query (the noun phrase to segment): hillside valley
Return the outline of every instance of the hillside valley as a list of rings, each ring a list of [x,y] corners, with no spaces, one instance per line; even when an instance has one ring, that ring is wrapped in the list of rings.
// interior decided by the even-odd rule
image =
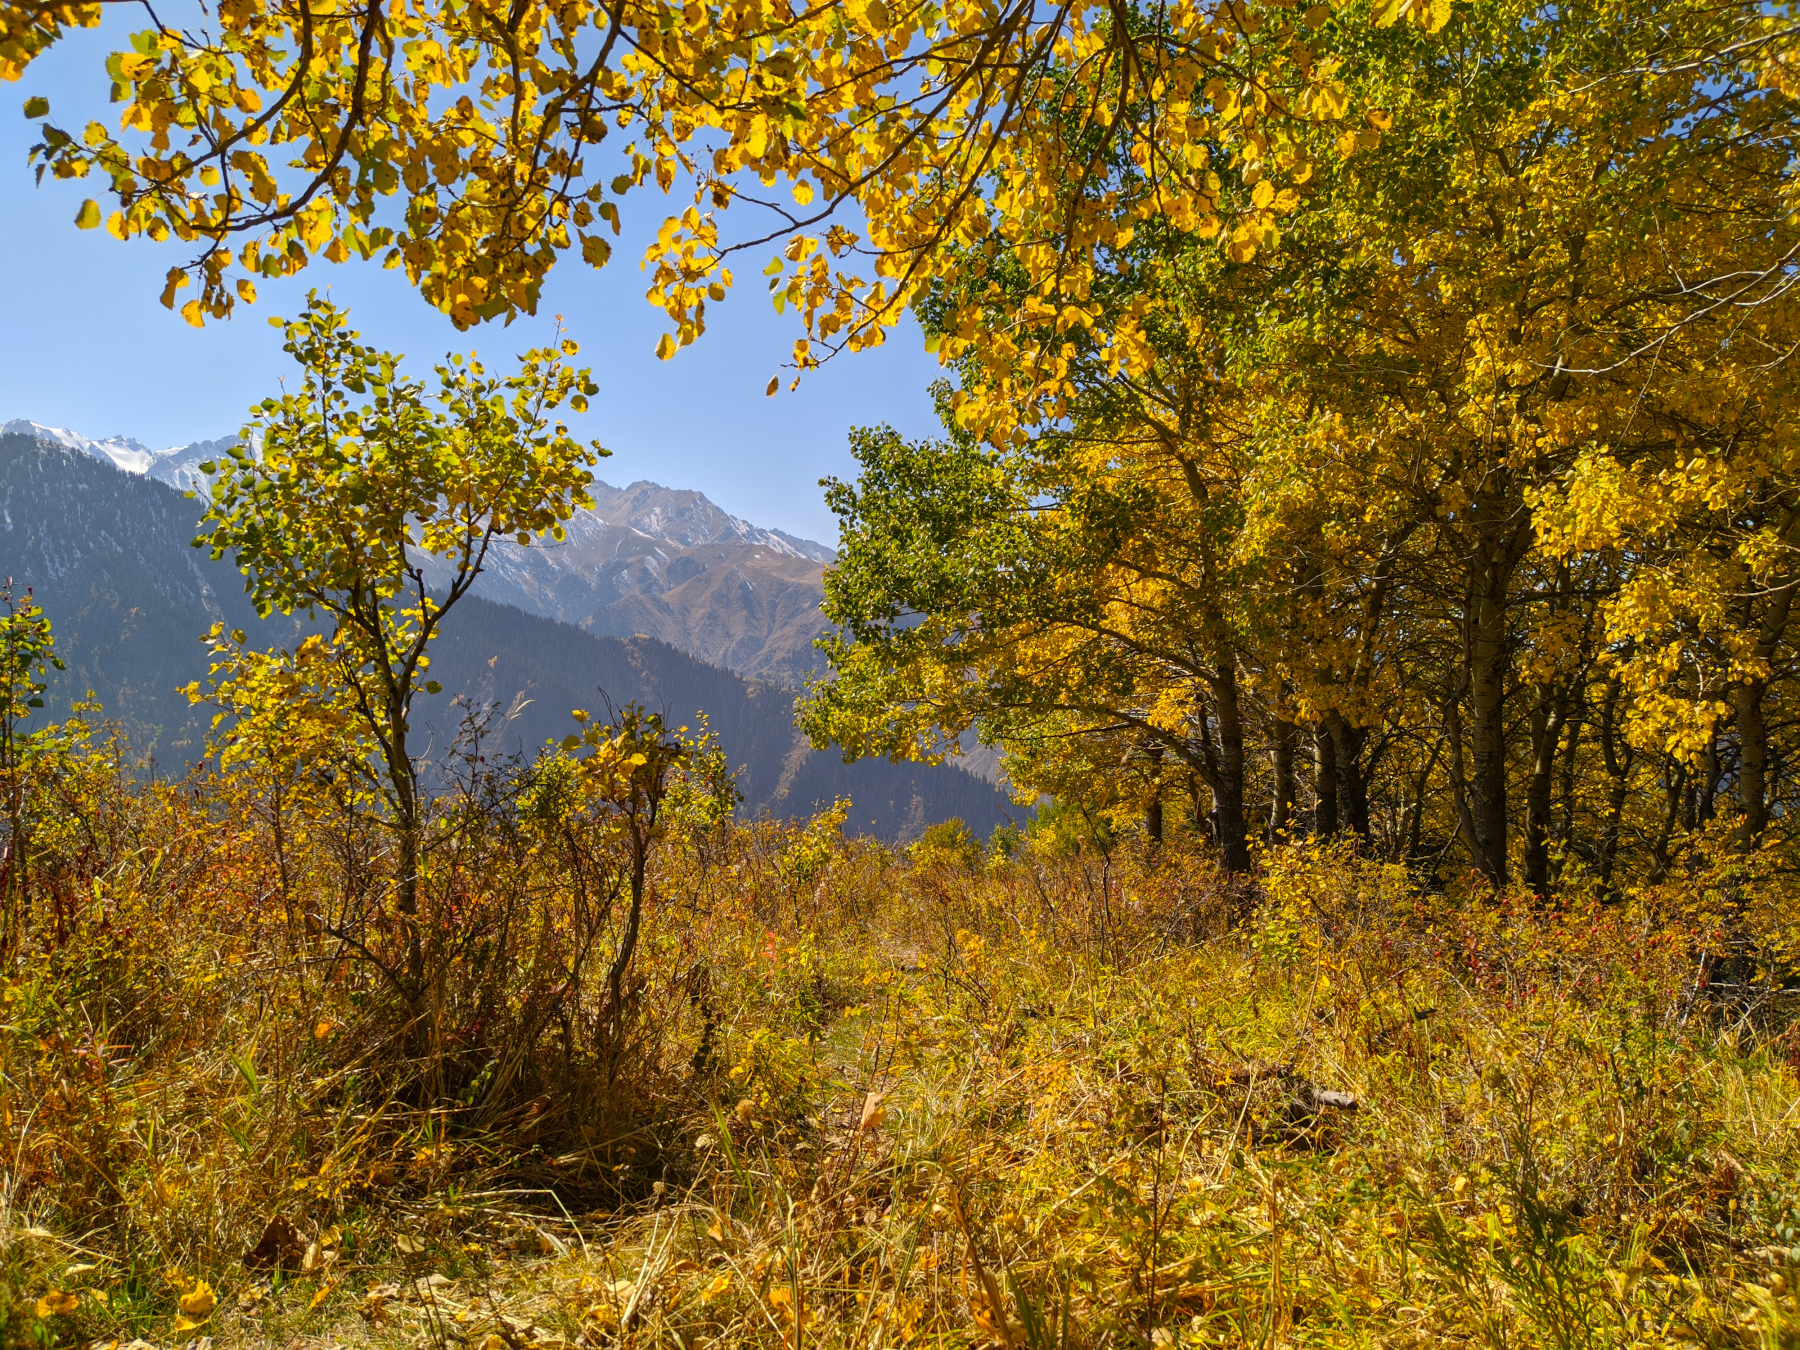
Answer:
[[[748,814],[805,815],[841,796],[854,801],[850,823],[890,839],[909,838],[933,820],[958,815],[983,834],[1017,811],[990,784],[959,768],[868,762],[845,764],[835,752],[812,750],[792,727],[793,691],[722,667],[664,641],[645,622],[623,637],[605,627],[604,613],[630,603],[648,618],[681,625],[711,587],[740,586],[755,592],[766,577],[787,576],[797,591],[820,572],[829,551],[727,517],[703,497],[640,484],[631,489],[596,489],[596,510],[561,553],[513,549],[497,570],[499,582],[452,611],[432,664],[446,691],[426,709],[431,743],[441,755],[462,715],[456,696],[504,710],[507,749],[528,754],[571,729],[570,709],[636,700],[690,725],[704,712],[734,765]],[[52,680],[46,713],[58,718],[89,689],[130,736],[134,750],[173,772],[202,756],[211,714],[175,691],[209,674],[201,636],[216,622],[243,628],[270,645],[292,642],[301,629],[294,619],[257,620],[234,568],[190,547],[201,508],[167,481],[108,455],[52,437],[0,432],[0,575],[32,590],[51,618],[66,668]],[[611,581],[594,584],[576,568],[577,559],[616,565]],[[771,613],[797,628],[804,608],[797,600]],[[589,611],[586,625],[564,621],[610,592],[620,597]],[[512,593],[536,594],[533,608],[500,602]],[[742,651],[755,644],[749,617],[736,636]],[[601,519],[606,511],[669,535]],[[216,442],[176,468],[191,473]],[[687,572],[657,595],[645,589]]]

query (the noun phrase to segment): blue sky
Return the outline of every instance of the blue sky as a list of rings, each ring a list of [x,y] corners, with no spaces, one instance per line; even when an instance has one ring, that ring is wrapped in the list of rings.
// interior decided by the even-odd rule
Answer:
[[[552,315],[560,313],[602,389],[588,413],[571,423],[584,438],[598,438],[614,453],[597,470],[610,483],[647,479],[704,492],[735,515],[829,543],[837,537],[816,481],[853,472],[846,436],[850,426],[888,422],[910,436],[930,435],[936,428],[926,387],[940,372],[911,322],[879,349],[838,359],[772,399],[763,392],[800,334],[792,315],[776,316],[757,282],[761,259],[744,258],[737,291],[722,305],[709,306],[707,334],[668,363],[653,356],[665,319],[642,298],[648,279],[637,267],[642,248],[619,247],[611,264],[597,273],[569,254],[550,275],[539,317],[460,333],[409,288],[402,273],[355,262],[337,266],[319,262],[286,283],[259,282],[259,304],[195,331],[156,301],[167,269],[184,258],[180,248],[74,229],[75,211],[100,184],[33,180],[24,158],[34,137],[20,110],[26,96],[47,96],[57,124],[74,131],[95,118],[115,125],[120,108],[108,103],[103,61],[142,20],[131,11],[94,32],[75,34],[34,63],[17,84],[0,85],[0,236],[7,259],[7,322],[0,326],[0,421],[23,417],[95,436],[130,435],[158,448],[233,432],[251,403],[272,391],[291,366],[266,318],[296,312],[308,287],[329,288],[334,301],[349,306],[365,339],[426,363],[450,350],[476,350],[491,362],[548,339]],[[643,192],[627,198],[626,242],[654,233],[665,199]]]

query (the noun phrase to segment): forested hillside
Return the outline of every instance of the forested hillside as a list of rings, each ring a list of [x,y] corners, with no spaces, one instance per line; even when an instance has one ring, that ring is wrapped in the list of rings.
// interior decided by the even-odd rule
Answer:
[[[257,634],[255,641],[290,646],[308,629],[301,618],[257,618],[236,568],[192,547],[201,507],[157,480],[129,475],[78,451],[26,436],[0,436],[0,575],[31,589],[53,622],[65,668],[48,681],[46,712],[59,719],[91,689],[104,712],[126,729],[134,752],[155,760],[160,772],[178,774],[203,755],[214,708],[191,703],[179,690],[209,676],[204,636],[216,622]],[[808,748],[792,725],[794,694],[779,687],[753,684],[654,639],[605,638],[475,598],[453,617],[435,668],[447,692],[422,706],[428,742],[441,757],[464,711],[451,703],[455,695],[524,709],[503,734],[509,751],[529,755],[571,731],[570,709],[599,707],[601,693],[619,705],[635,700],[689,724],[705,713],[739,776],[746,812],[807,815],[841,797],[853,800],[852,822],[885,838],[914,837],[931,822],[959,815],[984,832],[1020,813],[989,785],[957,768],[845,762],[836,753]]]

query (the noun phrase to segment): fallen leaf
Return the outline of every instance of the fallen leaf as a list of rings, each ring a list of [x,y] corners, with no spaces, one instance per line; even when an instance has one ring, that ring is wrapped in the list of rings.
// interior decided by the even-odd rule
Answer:
[[[304,1246],[299,1232],[285,1216],[278,1213],[270,1218],[256,1244],[246,1251],[242,1259],[244,1265],[250,1269],[260,1269],[300,1260],[304,1254]]]
[[[178,1305],[181,1312],[192,1317],[203,1319],[211,1314],[217,1304],[217,1298],[209,1284],[201,1280],[179,1299]]]
[[[387,1320],[386,1300],[393,1295],[387,1291],[392,1286],[378,1286],[366,1294],[357,1307],[358,1313],[367,1321],[377,1324]]]
[[[867,1131],[879,1128],[887,1116],[887,1110],[883,1103],[883,1093],[872,1090],[867,1096],[863,1105],[859,1126],[860,1130]]]
[[[35,1311],[37,1318],[43,1320],[54,1316],[72,1313],[79,1309],[81,1301],[79,1295],[62,1291],[54,1288],[36,1302]]]

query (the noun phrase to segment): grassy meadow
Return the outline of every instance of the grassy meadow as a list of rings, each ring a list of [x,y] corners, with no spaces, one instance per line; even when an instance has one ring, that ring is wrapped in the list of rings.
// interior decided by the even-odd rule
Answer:
[[[1544,906],[1420,885],[1350,849],[1295,844],[1263,853],[1253,880],[1223,878],[1200,848],[1049,826],[982,845],[943,826],[901,854],[841,834],[831,812],[803,827],[740,823],[677,801],[650,862],[638,953],[613,1004],[606,981],[622,918],[602,845],[528,777],[503,810],[472,789],[448,800],[428,859],[420,1000],[395,993],[400,949],[367,822],[239,806],[220,782],[136,784],[84,759],[57,871],[41,874],[35,935],[6,978],[0,1040],[0,1318],[7,1346],[723,1347],[1361,1345],[1792,1345],[1800,1342],[1800,1038],[1780,989],[1697,992],[1692,895],[1679,887]],[[1736,919],[1783,929],[1779,904]]]

